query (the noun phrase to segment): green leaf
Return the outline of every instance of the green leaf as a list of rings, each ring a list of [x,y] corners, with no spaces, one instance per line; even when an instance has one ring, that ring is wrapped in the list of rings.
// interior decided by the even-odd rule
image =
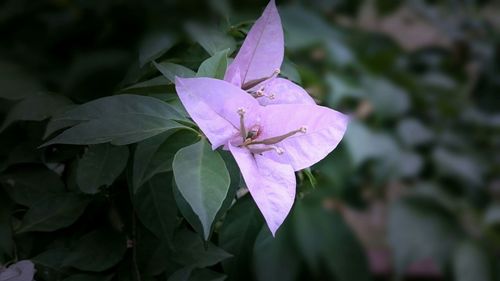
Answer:
[[[224,162],[221,157],[217,152],[211,150],[210,146],[206,140],[202,140],[197,143],[181,149],[176,154],[172,165],[176,183],[180,192],[185,199],[199,218],[204,230],[205,239],[209,238],[212,223],[215,217],[226,197],[230,186],[230,177]]]
[[[148,181],[144,185],[133,197],[133,201],[138,217],[145,227],[160,239],[171,243],[177,222],[177,209],[174,198],[172,188],[172,175],[169,173],[164,173],[155,176]]]
[[[406,146],[412,147],[428,143],[433,139],[433,135],[431,131],[419,121],[416,119],[411,118],[407,118],[399,122],[397,128],[397,132],[399,137]]]
[[[345,137],[345,141],[353,163],[354,167],[358,167],[366,161],[372,159],[381,159],[384,163],[385,166],[390,166],[390,168],[396,166],[400,150],[397,144],[393,138],[386,134],[372,131],[372,130],[362,123],[358,121],[354,121],[349,124]]]
[[[394,254],[394,261],[396,274],[402,275],[410,263],[427,258],[430,258],[440,266],[443,267],[451,257],[451,253],[462,233],[459,228],[453,214],[447,211],[432,201],[413,198],[409,198],[396,202],[389,211],[388,240]]]
[[[253,275],[253,270],[251,266],[251,261],[253,246],[255,240],[262,227],[263,222],[262,217],[251,196],[244,196],[237,201],[227,213],[219,232],[219,246],[228,252],[234,255],[234,257],[223,262],[224,271],[228,274],[230,280],[243,280],[248,278]]]
[[[492,263],[486,251],[481,246],[474,242],[466,240],[460,243],[454,253],[453,260],[453,268],[454,276],[456,281],[474,281],[478,280],[485,281],[493,281],[493,272]]]
[[[199,138],[192,131],[182,130],[177,131],[171,130],[140,142],[137,146],[134,154],[133,177],[133,188],[135,193],[147,181],[157,174],[170,171],[172,170],[172,164],[175,154],[179,149],[195,142]]]
[[[43,252],[36,256],[30,259],[38,266],[36,267],[42,266],[57,271],[62,271],[63,263],[66,258],[70,253],[70,250],[67,248],[52,248]]]
[[[181,65],[176,64],[167,62],[162,62],[158,63],[154,62],[155,67],[167,78],[170,82],[175,84],[175,78],[176,76],[184,78],[191,78],[196,76],[196,73],[190,69]]]
[[[410,101],[407,92],[402,88],[388,80],[378,77],[366,77],[363,81],[363,85],[366,90],[363,92],[367,95],[364,97],[371,101],[374,107],[376,113],[384,117],[397,117],[407,112],[410,107]]]
[[[14,242],[12,234],[11,223],[11,205],[8,199],[8,197],[3,190],[0,189],[0,263],[5,264],[8,259],[3,257],[8,257],[9,259],[13,256]]]
[[[65,191],[65,186],[58,174],[42,166],[36,166],[17,170],[4,174],[0,176],[0,182],[3,183],[5,190],[16,203],[27,206],[31,206],[46,195],[49,194],[61,193]]]
[[[172,82],[162,75],[148,80],[137,83],[129,86],[120,90],[120,93],[139,94],[165,93],[167,91],[168,87]]]
[[[338,35],[332,28],[330,25],[315,14],[299,5],[288,5],[290,6],[280,8],[280,14],[282,21],[285,34],[285,40],[286,48],[293,50],[308,47],[323,42],[326,38],[337,37]]]
[[[340,213],[331,213],[325,210],[317,204],[311,206],[297,201],[293,215],[293,224],[298,247],[312,271],[317,273],[320,267],[320,263],[325,262],[331,275],[335,280],[344,281],[357,280],[361,281],[366,280],[371,280],[370,271],[368,261],[363,249],[356,236],[344,220]]]
[[[209,242],[205,242],[196,234],[186,229],[183,229],[176,233],[174,243],[175,249],[170,258],[183,265],[190,265],[196,267],[207,267],[212,266],[233,256]]]
[[[74,274],[76,275],[72,275],[69,277],[62,280],[65,281],[108,281],[112,279],[113,277],[113,275],[107,275],[87,274]]]
[[[282,64],[280,70],[281,70],[280,74],[284,76],[290,80],[299,84],[301,83],[301,78],[299,72],[298,72],[294,63],[287,59],[285,59]]]
[[[79,106],[55,118],[49,123],[46,134],[46,136],[57,130],[65,127],[69,125],[77,125],[68,129],[48,142],[44,144],[44,146],[57,143],[72,144],[95,144],[109,142],[118,145],[123,145],[137,142],[156,135],[171,129],[186,127],[175,121],[187,121],[187,119],[166,103],[154,98],[144,96],[132,95],[126,94],[101,98]]]
[[[31,231],[42,231],[47,232],[52,231],[69,226],[75,222],[85,210],[88,201],[80,196],[70,193],[61,193],[57,194],[48,194],[40,200],[34,203],[24,216],[21,227],[15,232],[20,233]]]
[[[438,147],[434,149],[432,155],[432,159],[436,166],[437,170],[440,174],[448,176],[453,178],[457,177],[466,183],[470,185],[477,186],[483,183],[483,169],[472,156],[466,155],[460,155],[442,147]]]
[[[212,27],[209,27],[198,24],[191,23],[186,25],[186,29],[193,40],[197,42],[212,56],[216,55],[215,54],[227,49],[227,55],[231,54],[236,48],[236,43],[234,39],[230,36]]]
[[[196,75],[198,77],[209,77],[219,79],[224,79],[224,77],[228,63],[228,59],[229,49],[225,49],[216,53],[211,57],[204,61],[200,66]]]
[[[267,226],[264,226],[259,233],[255,242],[254,249],[253,263],[255,267],[256,280],[263,281],[271,280],[282,281],[292,281],[297,279],[300,268],[300,262],[297,255],[290,246],[291,241],[289,241],[285,231],[282,228],[275,238],[272,236]]]
[[[118,263],[123,257],[126,251],[126,240],[122,235],[109,230],[96,230],[82,237],[64,261],[64,265],[73,267],[80,270],[96,272],[100,272],[110,268]]]
[[[196,268],[192,266],[187,266],[178,270],[171,275],[168,279],[168,281],[222,281],[226,279],[226,275],[207,269],[201,268],[203,269]]]
[[[82,192],[90,194],[98,193],[100,186],[110,186],[121,173],[124,169],[127,163],[129,152],[127,146],[113,146],[109,144],[99,144],[90,146],[78,163],[77,174],[76,180],[79,187]]]
[[[0,133],[11,124],[17,121],[42,121],[58,113],[71,107],[72,103],[70,100],[63,96],[50,94],[40,94],[32,96],[26,98],[14,105],[7,115],[4,121],[0,127]]]
[[[42,87],[39,82],[33,76],[26,72],[19,66],[5,61],[0,61],[0,98],[11,100],[17,100],[25,98],[31,96],[35,95],[41,91]]]
[[[186,200],[180,192],[178,187],[173,180],[173,192],[176,204],[179,210],[182,215],[186,220],[202,238],[206,240],[205,235],[205,231],[200,219]]]
[[[141,44],[139,52],[139,58],[140,66],[142,67],[149,62],[153,61],[161,56],[166,52],[176,43],[177,39],[173,34],[166,32],[161,32],[157,31],[149,34],[144,38]]]

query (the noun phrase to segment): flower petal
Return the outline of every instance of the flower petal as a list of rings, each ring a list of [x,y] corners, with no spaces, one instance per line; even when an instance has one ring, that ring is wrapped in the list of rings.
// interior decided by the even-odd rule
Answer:
[[[276,145],[284,150],[283,154],[279,155],[273,151],[265,152],[263,155],[281,163],[288,163],[297,171],[311,166],[319,161],[329,154],[338,144],[345,133],[348,121],[348,116],[329,108],[316,105],[302,104],[284,104],[282,105],[273,105],[267,106],[262,109],[262,118],[261,122],[262,132],[258,139],[259,140],[283,135],[300,128],[305,127],[307,131],[304,133],[299,132],[292,136],[285,139]]]
[[[253,113],[245,115],[245,124],[249,126],[258,122],[260,114],[259,106],[256,100],[241,89],[225,81],[211,78],[180,78],[176,77],[176,89],[182,103],[191,117],[196,123],[211,142],[213,150],[223,144],[239,133],[239,118],[238,109],[242,107],[245,111]]]
[[[316,103],[312,98],[303,88],[296,84],[286,79],[280,78],[275,78],[268,82],[265,86],[263,90],[264,96],[259,98],[258,99],[259,103],[264,106],[274,104],[310,104],[315,105]]]
[[[290,165],[280,163],[259,155],[254,155],[247,149],[234,146],[229,144],[230,151],[235,158],[241,171],[246,184],[253,198],[264,217],[269,228],[274,236],[277,230],[281,225],[290,211],[294,201],[296,189],[295,175],[293,169]]]
[[[284,40],[283,31],[280,18],[274,0],[271,0],[261,16],[255,23],[249,32],[240,50],[233,61],[229,66],[224,79],[227,81],[234,81],[238,67],[241,74],[241,81],[240,85],[247,83],[247,82],[269,77],[281,66],[284,54]]]

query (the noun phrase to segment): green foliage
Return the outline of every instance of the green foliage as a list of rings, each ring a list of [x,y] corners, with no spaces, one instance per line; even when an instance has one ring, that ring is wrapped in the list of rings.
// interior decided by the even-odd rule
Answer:
[[[35,280],[95,281],[320,280],[358,281],[412,278],[411,269],[421,261],[432,261],[443,280],[498,280],[498,252],[500,248],[500,172],[499,63],[499,28],[487,15],[493,1],[475,1],[465,4],[436,1],[372,1],[371,7],[362,1],[277,1],[285,33],[285,56],[280,75],[304,87],[321,104],[351,115],[348,131],[338,148],[318,164],[297,174],[297,197],[293,209],[275,237],[268,231],[231,155],[223,147],[214,151],[183,108],[175,92],[175,77],[210,77],[222,79],[227,67],[265,3],[257,1],[198,1],[194,7],[191,1],[47,1],[35,4],[17,0],[6,0],[0,11],[1,48],[0,54],[0,268],[24,259],[32,260],[37,269]],[[391,265],[379,272],[371,254],[374,245],[391,251]],[[373,215],[373,210],[384,215],[367,221],[351,214]],[[417,42],[426,34],[437,34],[431,42]],[[418,5],[418,19],[412,19],[411,3]],[[382,234],[370,228],[373,221],[379,222]],[[410,26],[419,28],[419,36],[413,36]]]
[[[172,165],[176,183],[180,193],[190,206],[199,219],[203,227],[205,239],[209,238],[211,226],[215,217],[227,195],[230,184],[230,177],[224,162],[217,152],[212,151],[208,142],[203,140],[179,150],[175,156]]]

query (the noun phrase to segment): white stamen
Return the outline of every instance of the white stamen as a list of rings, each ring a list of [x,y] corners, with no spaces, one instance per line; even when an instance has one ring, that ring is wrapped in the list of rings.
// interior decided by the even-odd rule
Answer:
[[[274,70],[274,74],[280,74],[280,72],[281,72],[279,68],[278,68]]]
[[[305,133],[307,132],[307,127],[305,126],[301,126],[299,129],[300,132]]]
[[[272,100],[275,99],[275,95],[276,94],[272,93],[267,97]]]
[[[241,116],[245,114],[246,112],[244,108],[240,107],[239,109],[238,107],[237,113]]]

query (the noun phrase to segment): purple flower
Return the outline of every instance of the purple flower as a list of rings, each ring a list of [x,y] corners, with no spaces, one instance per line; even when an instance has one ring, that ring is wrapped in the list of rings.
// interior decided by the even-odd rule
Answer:
[[[316,104],[306,91],[291,81],[277,77],[280,71],[280,67],[283,61],[284,53],[284,36],[280,18],[274,0],[271,0],[261,16],[252,27],[234,60],[228,67],[224,79],[246,91],[257,99],[261,105],[280,104],[292,104],[297,103]]]
[[[36,271],[34,265],[31,261],[27,260],[23,260],[11,265],[7,268],[5,268],[0,265],[0,281],[34,281],[34,275]]]
[[[286,79],[278,78],[278,69],[282,62],[284,53],[283,34],[280,20],[274,1],[270,1],[261,18],[253,26],[235,59],[228,68],[224,81],[210,78],[176,78],[176,89],[182,103],[191,117],[211,142],[213,150],[222,146],[233,154],[241,171],[247,187],[264,217],[269,228],[274,235],[288,214],[295,199],[296,185],[294,172],[309,167],[322,159],[336,147],[344,135],[348,120],[347,116],[328,108],[317,105],[304,89]]]

